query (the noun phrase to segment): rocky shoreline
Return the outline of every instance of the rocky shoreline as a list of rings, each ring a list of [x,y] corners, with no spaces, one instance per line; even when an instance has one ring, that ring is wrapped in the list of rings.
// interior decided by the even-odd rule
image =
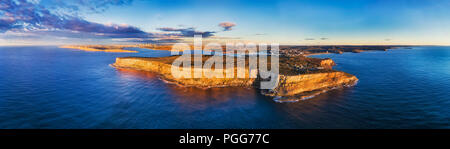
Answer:
[[[310,98],[333,89],[355,86],[359,80],[356,76],[340,71],[333,70],[332,68],[335,64],[333,60],[329,59],[323,59],[306,57],[310,55],[327,54],[331,53],[340,54],[348,52],[358,53],[368,51],[385,51],[405,46],[280,46],[280,74],[278,80],[278,86],[270,90],[261,90],[261,94],[272,97],[278,102],[293,102]],[[159,74],[162,79],[169,83],[175,84],[186,87],[208,88],[219,87],[245,87],[260,88],[254,84],[258,84],[259,78],[250,78],[248,69],[245,70],[246,78],[209,78],[205,77],[199,78],[178,79],[173,77],[170,70],[173,61],[179,57],[175,56],[156,58],[130,57],[117,58],[113,65],[114,67],[123,68],[154,72]],[[237,71],[224,69],[223,72],[228,71]],[[199,70],[204,72],[205,70]]]
[[[333,89],[351,86],[357,83],[358,79],[354,76],[344,72],[333,70],[332,66],[336,64],[330,59],[320,59],[304,57],[280,57],[280,74],[278,78],[278,85],[276,88],[269,90],[261,90],[261,93],[267,96],[273,97],[277,102],[285,102],[303,100],[327,91]],[[204,77],[200,78],[174,78],[171,73],[172,62],[179,56],[170,56],[172,57],[153,58],[131,57],[116,58],[116,62],[112,66],[119,68],[125,68],[153,72],[158,73],[163,80],[182,86],[203,88],[220,87],[249,87],[258,88],[259,78],[250,78],[248,69],[245,70],[246,74],[245,78],[208,78]],[[227,71],[225,67],[223,72]],[[210,70],[201,70],[205,72]]]

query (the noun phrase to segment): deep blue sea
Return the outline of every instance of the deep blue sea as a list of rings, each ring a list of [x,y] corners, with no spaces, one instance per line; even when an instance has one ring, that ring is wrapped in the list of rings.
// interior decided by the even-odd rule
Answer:
[[[133,56],[146,56],[151,57],[168,56],[171,52],[140,49],[140,54],[89,52],[51,47],[0,47],[0,129],[21,128],[134,128],[142,129],[165,128],[370,128],[450,128],[450,47],[415,47],[411,49],[398,49],[386,51],[319,55],[314,57],[331,57],[337,64],[336,69],[356,75],[360,80],[355,87],[334,90],[310,99],[293,103],[276,103],[271,98],[260,95],[257,90],[242,88],[218,88],[208,89],[186,88],[164,83],[153,73],[114,68],[108,65],[114,63],[116,57]]]

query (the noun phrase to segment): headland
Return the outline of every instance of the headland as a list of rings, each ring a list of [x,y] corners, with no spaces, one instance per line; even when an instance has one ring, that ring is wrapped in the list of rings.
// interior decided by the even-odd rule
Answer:
[[[127,45],[126,46],[118,45],[81,45],[75,46],[77,45],[68,45],[66,46],[60,46],[60,48],[75,49],[86,51],[95,52],[105,52],[122,53],[137,53],[137,51],[130,50],[126,50],[123,48],[132,47]]]
[[[279,73],[277,87],[273,89],[261,89],[262,94],[273,97],[278,101],[296,101],[309,98],[332,89],[347,87],[355,85],[358,81],[357,77],[348,73],[332,69],[335,64],[334,60],[307,57],[311,55],[336,53],[334,54],[340,54],[347,52],[358,53],[368,51],[384,51],[397,48],[402,46],[280,46],[279,54]],[[225,75],[225,72],[231,71],[235,72],[234,78],[216,77],[205,77],[175,78],[171,70],[173,62],[181,56],[171,56],[169,57],[148,58],[144,57],[122,57],[116,58],[116,62],[111,65],[115,67],[147,71],[157,73],[164,81],[186,87],[208,88],[217,87],[236,87],[259,88],[258,84],[263,81],[257,74],[257,77],[250,77],[251,72],[249,71],[248,57],[245,58],[245,68],[233,67],[233,70],[225,67],[225,60],[220,71],[213,69],[194,68],[204,73],[221,73]],[[164,45],[143,44],[145,45],[105,46],[66,46],[63,48],[75,48],[90,51],[107,51],[131,52],[122,48],[130,47],[146,48],[156,50],[170,50],[170,46]],[[245,70],[245,77],[238,78],[236,75],[239,68]],[[202,55],[202,64],[214,58],[214,56],[210,56]],[[236,66],[238,59],[234,57],[234,66]],[[222,58],[224,61],[228,56],[224,56]]]
[[[261,89],[261,93],[267,96],[277,98],[277,101],[295,101],[303,99],[322,93],[331,89],[355,85],[358,80],[356,77],[350,74],[332,69],[335,64],[331,59],[324,59],[312,58],[301,56],[291,57],[283,56],[279,58],[279,70],[280,70],[277,82],[277,87],[269,90],[265,89]],[[113,65],[114,67],[134,69],[153,72],[158,74],[165,81],[186,87],[210,88],[213,87],[227,87],[231,86],[236,87],[259,88],[259,85],[262,80],[258,74],[256,78],[250,77],[250,70],[248,69],[248,57],[245,61],[245,68],[234,67],[236,68],[231,69],[224,67],[218,71],[214,68],[208,69],[200,68],[203,74],[210,73],[222,73],[222,75],[229,71],[234,71],[235,76],[233,78],[219,77],[209,77],[203,76],[199,78],[190,77],[186,78],[178,78],[174,77],[171,70],[173,61],[181,57],[179,56],[172,56],[170,57],[151,58],[135,57],[129,57],[117,58],[115,63]],[[245,77],[241,78],[236,77],[238,69],[243,69],[245,72]],[[210,56],[203,56],[202,64],[215,57]],[[194,74],[195,67],[190,74]],[[223,60],[228,59],[224,55]],[[239,60],[235,60],[236,64]],[[269,60],[268,65],[271,65]]]

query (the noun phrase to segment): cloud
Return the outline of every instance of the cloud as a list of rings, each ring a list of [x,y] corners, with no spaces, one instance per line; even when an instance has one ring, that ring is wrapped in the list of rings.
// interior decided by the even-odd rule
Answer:
[[[66,20],[63,22],[59,28],[60,29],[90,33],[98,33],[97,35],[103,36],[107,36],[113,38],[147,38],[152,36],[152,34],[151,33],[147,33],[143,31],[136,27],[125,24],[103,24],[92,22],[87,21],[79,18],[71,18],[73,19]]]
[[[217,32],[211,31],[196,31],[195,28],[192,27],[188,28],[178,28],[162,27],[163,28],[158,28],[158,30],[166,32],[170,32],[174,33],[170,35],[173,35],[183,37],[194,37],[194,35],[202,35],[203,38],[207,38],[215,35],[213,34]]]
[[[98,23],[85,20],[79,13],[101,12],[107,9],[111,6],[119,6],[131,4],[132,0],[63,0],[47,0],[45,6],[39,0],[0,0],[0,35],[3,34],[12,37],[24,39],[28,37],[34,39],[45,36],[46,38],[53,37],[61,37],[75,39],[84,39],[89,40],[93,39],[119,41],[153,43],[169,43],[178,42],[187,37],[194,37],[194,35],[201,35],[206,38],[215,36],[216,31],[199,31],[192,27],[169,28],[167,27],[157,29],[163,32],[146,32],[135,26],[124,24],[116,24],[112,23],[106,24]],[[235,24],[223,25],[225,30],[230,30]]]
[[[316,40],[313,38],[306,38],[303,40]]]
[[[83,33],[100,37],[119,38],[150,38],[156,35],[154,34],[145,32],[136,27],[125,24],[102,24],[88,21],[78,16],[75,16],[71,13],[59,13],[53,12],[39,4],[39,1],[21,0],[2,0],[0,3],[0,14],[4,14],[0,18],[0,33],[3,33],[7,31],[18,32],[26,32],[47,31],[51,34],[71,36],[76,33],[81,34]],[[87,9],[102,8],[106,8],[111,5],[121,5],[132,2],[129,0],[113,0],[109,1],[105,0],[95,1],[89,1],[92,3],[89,3],[85,0],[75,0],[70,3],[65,5],[60,5],[64,8],[71,6],[72,11],[78,9],[74,4],[85,5]],[[55,1],[58,3],[62,3],[64,1]]]
[[[224,31],[228,31],[232,30],[233,27],[237,25],[236,24],[232,22],[221,22],[223,23],[219,23],[219,26],[223,28]]]
[[[7,30],[14,28],[14,20],[6,18],[0,18],[0,33],[2,33],[6,31]]]
[[[127,5],[131,4],[133,0],[93,0],[76,0],[77,3],[74,4],[78,4],[81,6],[88,6],[88,9],[90,9],[94,11],[100,12],[104,11],[109,8],[109,6],[119,5],[117,6],[123,5]]]
[[[25,31],[48,30],[65,30],[89,33],[98,33],[98,35],[108,36],[114,38],[124,38],[139,37],[143,38],[152,35],[143,31],[136,27],[124,24],[120,25],[116,24],[103,24],[87,21],[77,16],[73,16],[69,14],[57,14],[53,13],[48,9],[40,5],[38,1],[16,0],[2,0],[0,3],[0,13],[4,15],[0,19],[0,33],[3,33],[7,31]],[[127,3],[124,1],[118,0],[108,1],[104,0],[98,1],[92,1],[92,5],[90,5],[84,0],[77,0],[76,2],[92,7],[102,8],[111,5]]]
[[[178,43],[183,41],[181,39],[173,38],[167,38],[165,39],[137,39],[125,40],[122,42],[126,42],[143,43],[162,44],[167,43],[165,44],[170,43]]]
[[[328,40],[330,38],[323,37],[321,38],[319,39],[321,40]]]
[[[50,5],[50,9],[58,11],[59,14],[61,12],[66,13],[77,14],[77,12],[82,11],[90,13],[98,13],[103,12],[109,8],[111,6],[120,6],[129,5],[134,1],[132,0],[46,0],[48,6],[49,5]],[[40,2],[35,2],[33,3],[37,4]],[[36,1],[41,1],[39,0],[33,0]],[[32,0],[27,0],[30,1]]]

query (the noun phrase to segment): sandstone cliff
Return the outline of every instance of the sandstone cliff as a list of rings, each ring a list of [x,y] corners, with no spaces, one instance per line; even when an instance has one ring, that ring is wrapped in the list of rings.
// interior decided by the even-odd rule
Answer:
[[[217,87],[230,86],[234,86],[251,87],[255,80],[256,79],[248,77],[249,71],[245,69],[246,78],[209,78],[205,77],[197,78],[175,78],[172,74],[171,68],[172,66],[172,61],[176,58],[174,57],[168,58],[116,58],[116,62],[112,66],[124,68],[129,68],[158,73],[165,80],[183,86],[195,87],[204,88]],[[206,71],[200,69],[194,68],[191,72],[192,76],[196,70],[200,71]],[[220,71],[225,72],[226,70]],[[235,72],[237,71],[235,67]],[[215,72],[207,71],[213,73]]]
[[[277,97],[279,101],[294,101],[303,99],[311,97],[332,89],[336,88],[352,86],[356,84],[358,80],[356,77],[350,74],[343,72],[335,71],[337,72],[326,72],[320,73],[304,74],[292,76],[288,76],[282,75],[280,76],[280,80],[277,88],[273,90],[269,91],[263,92],[265,95]]]
[[[279,100],[285,100],[289,101],[302,99],[334,88],[354,85],[359,80],[354,76],[345,72],[335,71],[330,68],[336,64],[330,59],[316,59],[303,57],[301,58],[280,58],[280,72],[278,85],[275,89],[269,90],[263,90],[262,93],[268,96],[278,97]],[[197,78],[177,78],[173,77],[171,72],[172,62],[179,57],[175,56],[170,57],[158,58],[141,58],[135,57],[117,58],[113,66],[123,68],[128,68],[154,72],[159,74],[164,80],[184,86],[190,86],[204,88],[229,86],[252,87],[258,87],[258,83],[259,79],[249,77],[249,69],[244,69],[246,78],[209,78],[205,77]],[[312,69],[310,68],[303,67],[304,65],[322,68],[304,72],[299,69]],[[232,71],[237,72],[237,68],[230,70],[225,68],[218,72],[223,73],[227,71]],[[195,68],[191,71],[193,75],[195,70],[206,72],[212,70],[204,70]],[[291,68],[298,65],[302,65],[303,68]],[[295,60],[297,62],[290,62]]]

